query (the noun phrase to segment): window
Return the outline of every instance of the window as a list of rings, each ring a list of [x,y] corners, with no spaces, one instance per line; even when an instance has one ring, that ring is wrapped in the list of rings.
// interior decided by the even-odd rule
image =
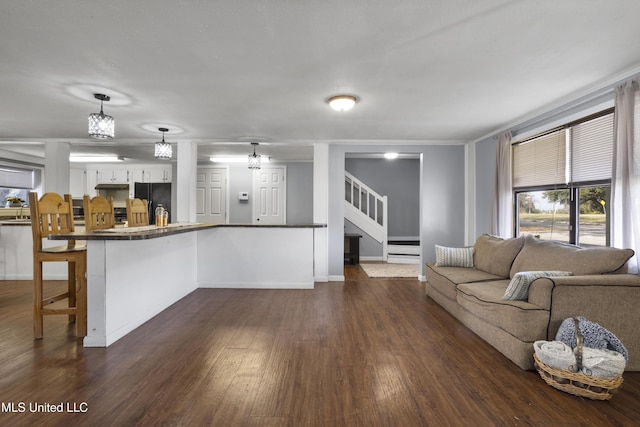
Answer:
[[[32,170],[21,169],[3,166],[0,165],[0,206],[4,207],[7,205],[6,200],[18,199],[22,201],[22,204],[26,203],[28,199],[28,192],[33,188],[34,174]]]
[[[533,234],[542,239],[561,241],[586,246],[593,245],[604,246],[609,244],[609,214],[608,209],[612,166],[613,126],[613,110],[608,110],[599,114],[518,143],[513,145],[513,185],[517,207],[515,214],[516,234]]]

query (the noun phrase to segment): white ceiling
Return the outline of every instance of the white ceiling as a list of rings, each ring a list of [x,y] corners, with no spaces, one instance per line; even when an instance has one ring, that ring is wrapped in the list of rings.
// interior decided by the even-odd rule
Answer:
[[[311,157],[313,141],[395,144],[468,141],[483,137],[519,119],[583,95],[594,89],[640,70],[639,28],[640,4],[637,0],[435,0],[217,0],[169,0],[49,1],[1,0],[0,11],[0,149],[42,155],[42,141],[71,141],[73,152],[89,153],[102,151],[119,154],[136,161],[152,161],[152,143],[160,139],[159,127],[168,127],[167,141],[197,141],[200,156],[251,152],[250,141],[261,142],[258,152],[285,160]],[[87,115],[100,109],[92,94],[97,92],[112,96],[103,109],[116,119],[116,139],[112,142],[98,142],[87,137]],[[331,111],[325,98],[340,93],[356,94],[361,100],[349,114]]]

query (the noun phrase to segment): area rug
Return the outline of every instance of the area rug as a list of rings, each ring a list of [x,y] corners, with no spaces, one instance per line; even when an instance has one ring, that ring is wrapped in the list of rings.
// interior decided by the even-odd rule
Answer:
[[[403,277],[418,278],[419,274],[419,264],[399,264],[377,263],[360,263],[361,267],[369,277],[373,278],[386,277]]]

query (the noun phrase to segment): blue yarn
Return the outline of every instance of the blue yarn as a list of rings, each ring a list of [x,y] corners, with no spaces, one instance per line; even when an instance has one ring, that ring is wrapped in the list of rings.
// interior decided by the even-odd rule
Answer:
[[[595,322],[590,321],[581,316],[577,316],[579,328],[583,338],[583,346],[598,349],[606,349],[616,351],[622,354],[625,360],[628,360],[628,354],[627,350],[620,340],[611,332]],[[576,348],[576,337],[575,326],[573,318],[566,318],[561,324],[556,336],[555,341],[561,341],[572,348]]]

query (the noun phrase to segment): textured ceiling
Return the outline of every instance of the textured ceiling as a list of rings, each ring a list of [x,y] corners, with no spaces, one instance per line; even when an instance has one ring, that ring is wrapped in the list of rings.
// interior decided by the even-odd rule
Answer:
[[[71,141],[74,152],[110,151],[140,161],[152,160],[151,143],[161,138],[157,127],[168,127],[167,141],[198,141],[200,155],[246,153],[252,140],[261,142],[259,151],[285,159],[310,156],[313,141],[395,144],[466,141],[479,138],[515,120],[575,98],[610,80],[639,71],[640,50],[634,47],[640,39],[640,3],[636,0],[542,0],[538,1],[474,0],[371,0],[216,0],[57,1],[1,0],[0,11],[0,149],[37,153],[41,146],[23,143],[53,140]],[[103,110],[116,118],[116,139],[108,144],[87,138],[87,114],[99,111],[99,102],[92,97],[96,91],[112,96]],[[326,97],[341,93],[356,94],[361,100],[350,113],[334,113],[325,102]]]

